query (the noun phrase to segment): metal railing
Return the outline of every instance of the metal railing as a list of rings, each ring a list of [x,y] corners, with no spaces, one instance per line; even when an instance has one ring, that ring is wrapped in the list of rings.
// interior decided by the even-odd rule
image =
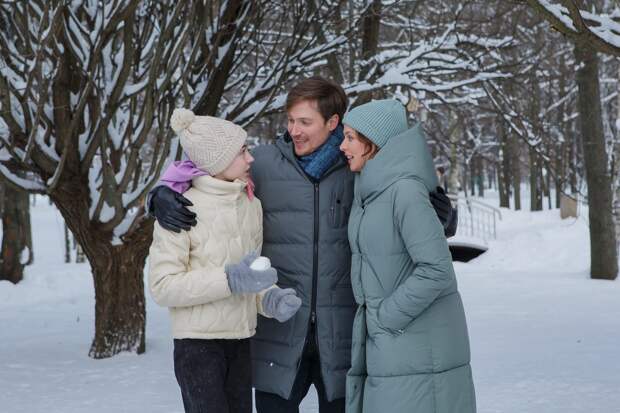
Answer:
[[[497,208],[476,199],[450,194],[449,196],[452,201],[454,206],[458,208],[458,223],[456,235],[468,236],[478,238],[486,241],[497,238],[497,219],[502,220],[501,211]]]

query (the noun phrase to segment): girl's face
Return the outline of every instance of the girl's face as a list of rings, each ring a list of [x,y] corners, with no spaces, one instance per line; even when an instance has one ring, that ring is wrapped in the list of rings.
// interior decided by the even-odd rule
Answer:
[[[233,160],[225,170],[214,176],[215,178],[231,182],[237,179],[247,182],[250,176],[250,166],[254,159],[248,150],[247,145],[244,145]]]
[[[373,157],[376,152],[376,148],[362,141],[360,136],[356,130],[344,124],[344,138],[340,146],[340,150],[343,152],[347,159],[351,172],[357,172],[361,171],[367,161]]]

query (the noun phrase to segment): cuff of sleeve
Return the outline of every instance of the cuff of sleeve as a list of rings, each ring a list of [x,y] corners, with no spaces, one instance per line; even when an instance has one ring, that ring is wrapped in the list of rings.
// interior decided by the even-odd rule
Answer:
[[[213,281],[208,287],[210,291],[205,293],[209,295],[216,297],[216,299],[223,299],[229,297],[233,294],[231,290],[228,282],[228,278],[223,267],[218,269],[217,274],[218,274]],[[205,276],[213,276],[210,274],[205,274]]]
[[[263,290],[257,294],[257,310],[259,314],[267,318],[273,318],[273,315],[270,314],[265,311],[263,304],[265,297],[269,291],[275,288],[279,288],[278,286],[274,285],[264,290]]]
[[[157,186],[147,193],[144,203],[145,209],[145,216],[149,218],[153,217],[154,219],[154,215],[152,213],[151,207],[152,207],[151,201],[153,194],[153,192]]]

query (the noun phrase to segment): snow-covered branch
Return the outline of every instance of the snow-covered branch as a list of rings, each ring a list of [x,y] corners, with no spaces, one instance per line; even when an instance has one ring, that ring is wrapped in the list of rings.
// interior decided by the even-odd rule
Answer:
[[[0,17],[9,24],[0,34],[0,115],[6,130],[1,141],[6,156],[0,159],[0,173],[30,191],[45,191],[53,198],[62,194],[88,194],[89,220],[103,230],[122,236],[115,228],[130,228],[138,215],[128,212],[140,206],[145,193],[157,179],[162,166],[172,155],[169,150],[172,136],[168,127],[168,118],[173,108],[183,103],[179,82],[183,82],[183,74],[191,69],[196,58],[190,40],[190,29],[203,27],[197,18],[196,8],[204,6],[203,2],[192,2],[119,0],[111,3],[88,0],[60,3],[39,0],[0,5]],[[29,171],[32,181],[23,180],[24,171]],[[145,146],[155,144],[158,150],[146,151]]]
[[[574,0],[564,0],[557,2],[546,0],[527,0],[528,4],[550,22],[555,29],[576,41],[585,43],[601,52],[620,56],[620,9],[616,6],[611,13],[602,13],[590,12],[580,9]]]

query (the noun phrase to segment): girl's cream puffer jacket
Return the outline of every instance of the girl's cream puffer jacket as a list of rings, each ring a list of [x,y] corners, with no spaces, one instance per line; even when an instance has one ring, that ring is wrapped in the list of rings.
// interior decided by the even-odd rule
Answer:
[[[245,191],[245,185],[242,181],[228,182],[206,176],[193,178],[192,187],[184,194],[194,205],[188,208],[197,214],[197,225],[190,230],[177,233],[165,230],[156,223],[150,253],[149,287],[154,300],[160,305],[169,307],[172,321],[173,338],[230,339],[248,338],[254,335],[257,322],[257,312],[264,315],[261,304],[264,292],[257,294],[231,294],[224,265],[237,263],[250,251],[260,252],[262,245],[262,209],[260,201],[256,198],[250,201]]]

